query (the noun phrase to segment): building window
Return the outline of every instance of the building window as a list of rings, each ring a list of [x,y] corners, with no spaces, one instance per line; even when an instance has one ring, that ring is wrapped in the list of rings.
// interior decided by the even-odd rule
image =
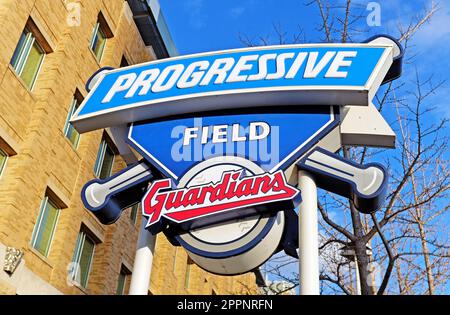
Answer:
[[[48,255],[55,229],[59,215],[60,210],[52,200],[46,195],[44,199],[41,204],[39,215],[33,232],[31,244],[38,252],[47,257]]]
[[[125,56],[122,56],[120,65],[121,69],[122,67],[126,67],[129,66],[129,62],[127,60]]]
[[[116,292],[116,295],[122,295],[124,294],[125,286],[127,275],[121,269],[121,271],[119,275],[118,284]]]
[[[95,55],[98,61],[101,61],[104,51],[106,43],[108,38],[112,37],[112,34],[102,14],[99,13],[97,22],[94,27],[93,30],[90,44],[90,48]]]
[[[131,207],[130,215],[130,218],[134,225],[135,223],[136,225],[137,218],[138,212],[139,214],[140,207],[140,203],[138,203],[134,205]]]
[[[93,51],[98,61],[100,61],[103,55],[104,48],[106,44],[107,38],[104,32],[101,27],[100,23],[98,22],[97,22],[94,28],[92,37],[90,45],[91,50]]]
[[[101,142],[97,156],[97,159],[94,168],[94,172],[97,177],[101,179],[107,178],[111,175],[114,161],[114,152],[104,137]]]
[[[193,261],[188,257],[186,265],[185,276],[185,283],[184,285],[187,290],[189,288],[190,280],[191,271],[191,267],[193,263]]]
[[[116,291],[116,295],[121,295],[125,294],[125,290],[128,282],[129,277],[131,273],[126,267],[122,265],[121,268],[119,275],[117,288]]]
[[[70,105],[68,113],[64,127],[64,134],[66,137],[71,142],[72,146],[76,149],[78,146],[80,135],[70,122],[70,120],[75,112],[79,107],[82,101],[82,98],[78,90],[77,90],[74,95]]]
[[[94,253],[95,247],[95,243],[93,239],[87,234],[82,230],[79,233],[77,241],[73,258],[73,262],[77,265],[72,275],[72,279],[76,281],[80,285],[84,288],[87,288],[88,280],[92,264]]]
[[[29,25],[23,30],[10,63],[17,74],[23,81],[28,88],[28,89],[32,90],[43,61],[44,60],[45,52],[41,45],[38,42],[35,34],[31,31]]]
[[[0,176],[1,176],[5,167],[7,159],[8,159],[8,154],[2,150],[0,148]]]

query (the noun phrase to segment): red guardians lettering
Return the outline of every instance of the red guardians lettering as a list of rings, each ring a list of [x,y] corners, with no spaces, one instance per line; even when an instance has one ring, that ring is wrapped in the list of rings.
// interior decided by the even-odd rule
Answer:
[[[162,216],[176,222],[182,222],[209,215],[230,210],[294,198],[299,192],[296,188],[289,186],[282,171],[278,171],[272,174],[268,173],[245,177],[243,177],[243,170],[224,172],[220,181],[216,183],[209,183],[201,185],[171,190],[171,179],[165,179],[153,182],[143,200],[143,212],[145,216],[149,217],[148,226],[152,225],[160,220]]]

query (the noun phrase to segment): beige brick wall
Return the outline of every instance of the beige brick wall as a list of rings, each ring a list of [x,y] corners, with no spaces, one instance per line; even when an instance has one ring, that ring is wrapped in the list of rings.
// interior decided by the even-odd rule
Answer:
[[[100,67],[108,65],[118,67],[123,54],[132,63],[146,62],[152,58],[145,46],[129,13],[129,7],[121,0],[81,0],[81,25],[76,27],[67,26],[66,20],[68,12],[64,0],[1,0],[0,5],[0,97],[0,142],[12,147],[16,154],[10,157],[0,180],[0,244],[23,249],[27,268],[60,291],[66,294],[114,294],[121,265],[125,262],[132,266],[140,221],[133,225],[127,212],[116,224],[108,226],[101,225],[94,216],[83,208],[80,198],[80,191],[84,183],[94,177],[93,168],[103,130],[82,135],[77,149],[73,148],[63,134],[63,128],[73,94],[76,88],[85,96],[84,82]],[[250,274],[237,277],[220,277],[209,274],[196,266],[192,266],[189,289],[184,287],[187,256],[183,249],[178,249],[174,266],[175,248],[160,234],[157,242],[150,290],[155,294],[185,293],[192,294],[211,294],[213,288],[218,294],[247,293],[247,287],[254,289],[254,276]],[[30,15],[53,50],[46,56],[33,90],[28,90],[9,64],[21,33]],[[78,233],[82,223],[93,229],[102,241],[96,246],[93,264],[87,290],[83,290],[67,284],[67,267],[72,258]],[[60,215],[48,257],[43,257],[29,245],[41,202],[48,187],[66,204]],[[104,55],[99,64],[89,48],[90,37],[100,11],[102,12],[114,36],[108,39]],[[0,284],[0,294],[14,294],[16,290],[3,280]],[[122,169],[126,164],[118,157],[115,163],[115,171]]]
[[[15,295],[16,293],[16,291],[14,287],[6,282],[2,280],[0,280],[0,295]]]

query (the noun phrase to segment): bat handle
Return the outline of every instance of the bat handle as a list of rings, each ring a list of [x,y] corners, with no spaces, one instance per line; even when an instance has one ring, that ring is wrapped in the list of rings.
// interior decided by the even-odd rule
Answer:
[[[85,184],[81,192],[82,200],[85,207],[96,215],[102,223],[107,224],[115,222],[120,216],[121,210],[138,202],[144,193],[149,181],[153,180],[154,174],[148,165],[143,160],[141,162],[134,164],[106,179],[94,179]]]
[[[386,191],[387,183],[387,172],[383,166],[375,163],[364,165],[358,164],[348,159],[343,158],[336,154],[325,150],[321,148],[315,148],[297,163],[298,168],[306,170],[312,173],[316,180],[317,186],[328,191],[348,198],[352,198],[357,209],[362,212],[369,213],[376,211],[381,205]]]
[[[375,193],[383,183],[385,175],[384,170],[377,165],[364,166],[356,164],[348,160],[343,159],[334,154],[332,154],[319,150],[314,150],[307,158],[305,162],[306,164],[332,176],[341,178],[345,181],[352,183],[358,194],[362,195],[369,196]]]

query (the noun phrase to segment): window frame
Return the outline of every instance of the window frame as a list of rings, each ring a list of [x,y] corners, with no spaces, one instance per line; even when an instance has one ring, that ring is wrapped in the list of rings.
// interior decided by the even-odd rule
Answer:
[[[33,229],[32,237],[30,243],[33,249],[37,250],[41,254],[45,257],[49,256],[51,248],[53,241],[53,239],[59,220],[61,209],[50,197],[46,194],[44,198],[41,202],[38,218],[35,225]],[[55,222],[52,228],[52,231],[49,239],[49,243],[46,249],[45,253],[41,253],[35,246],[36,246],[37,237],[39,234],[40,229],[42,224],[42,220],[44,216],[44,210],[48,211],[47,210],[47,204],[49,203],[57,210],[57,214]]]
[[[94,26],[89,47],[93,53],[99,63],[102,60],[107,42],[108,41],[108,37],[102,26],[102,22],[98,19],[95,26]],[[104,38],[104,42],[101,48],[101,50],[99,56],[96,54],[95,49],[95,44],[99,42],[98,41],[97,36],[100,31],[101,34]]]
[[[24,55],[28,55],[29,53],[30,47],[31,49],[30,41],[34,41],[34,36],[30,30],[26,27],[25,27],[21,34],[21,36],[11,59],[10,63],[13,68],[20,77],[20,73],[23,69],[25,62],[25,60]],[[21,46],[20,45],[21,44],[22,36],[25,35],[24,38],[23,42]],[[19,51],[17,51],[18,47],[20,46]],[[27,51],[27,53],[24,52]]]
[[[130,208],[130,215],[129,217],[133,225],[136,225],[139,211],[141,208],[141,203],[139,202],[135,204]],[[133,210],[136,209],[135,211]]]
[[[123,295],[127,294],[125,292],[126,289],[128,284],[127,284],[129,277],[130,275],[131,277],[131,272],[122,264],[120,268],[119,275],[117,283],[116,291],[116,295]],[[122,275],[124,276],[123,278],[123,282],[121,291],[119,294],[119,288],[120,280]]]
[[[43,46],[39,42],[36,35],[31,28],[27,25],[22,32],[21,37],[24,33],[26,34],[22,45],[16,55],[16,50],[18,49],[20,44],[21,39],[20,37],[12,57],[10,61],[10,64],[14,70],[18,77],[20,77],[29,90],[32,91],[34,87],[42,67],[45,58],[47,53]],[[22,79],[22,75],[29,57],[32,48],[35,43],[42,56],[39,61],[36,72],[34,75],[32,80],[29,85]]]
[[[127,278],[127,274],[121,270],[119,273],[119,277],[117,282],[116,295],[124,295],[125,291],[125,289]],[[121,282],[121,279],[123,279],[123,282]],[[119,293],[119,288],[121,289]]]
[[[66,139],[68,139],[74,149],[77,150],[81,138],[81,134],[76,130],[70,122],[70,120],[73,116],[76,110],[78,109],[82,102],[80,99],[81,97],[77,95],[77,90],[73,96],[66,120],[63,130],[64,135]],[[77,138],[76,143],[73,143],[69,137],[68,133],[71,129],[72,127],[72,132],[76,132],[78,134]]]
[[[85,289],[87,289],[91,272],[97,243],[84,229],[80,229],[77,238],[74,254],[71,262],[76,264],[80,267],[75,268],[75,272],[71,276],[72,280],[78,285]],[[81,273],[81,263],[80,265],[81,254],[83,250],[86,239],[87,238],[93,243],[93,247],[92,252],[89,259],[89,265],[85,282],[84,285]],[[80,277],[80,281],[77,281],[78,274]]]
[[[8,153],[1,148],[0,149],[0,155],[4,156],[4,160],[0,163],[0,179],[3,174],[4,170],[6,169],[6,165],[10,156],[9,155]]]
[[[100,178],[102,168],[103,168],[104,161],[106,150],[109,148],[113,154],[113,158],[111,164],[108,177],[112,175],[113,168],[115,160],[115,155],[116,155],[114,150],[107,140],[106,140],[104,136],[101,141],[97,155],[97,158],[94,167],[94,173],[97,178]]]

